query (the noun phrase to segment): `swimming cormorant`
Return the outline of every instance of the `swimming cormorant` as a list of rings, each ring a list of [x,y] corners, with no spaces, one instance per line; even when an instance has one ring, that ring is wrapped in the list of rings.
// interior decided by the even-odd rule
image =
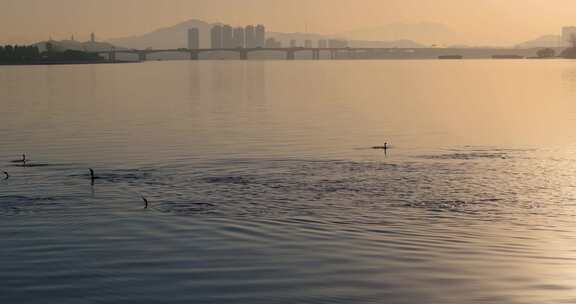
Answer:
[[[387,142],[382,146],[377,146],[371,148],[373,149],[385,150],[389,149],[388,143]]]
[[[145,205],[144,209],[148,209],[149,205],[149,203],[147,199],[143,196],[141,196],[142,200],[144,201]]]
[[[90,176],[92,184],[94,184],[95,179],[97,179],[97,176],[96,178],[95,173],[93,169],[91,168],[89,168],[90,174]]]

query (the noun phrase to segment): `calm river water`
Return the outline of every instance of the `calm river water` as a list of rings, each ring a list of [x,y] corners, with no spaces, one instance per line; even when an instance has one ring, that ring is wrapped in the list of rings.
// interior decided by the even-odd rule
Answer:
[[[576,61],[523,61],[472,60],[468,61],[199,61],[151,62],[140,64],[0,68],[0,171],[8,171],[10,178],[0,182],[0,303],[510,303],[576,303]],[[387,153],[369,148],[386,143],[393,145]],[[88,169],[93,167],[98,177],[91,186]],[[16,162],[24,152],[30,161],[24,166]],[[142,195],[151,203],[145,210]]]

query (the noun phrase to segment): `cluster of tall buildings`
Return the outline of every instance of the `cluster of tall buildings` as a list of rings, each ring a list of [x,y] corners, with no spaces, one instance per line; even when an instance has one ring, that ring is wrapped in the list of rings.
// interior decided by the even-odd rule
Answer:
[[[249,25],[245,27],[239,27],[233,28],[232,26],[224,24],[225,25],[215,25],[211,30],[211,47],[215,49],[224,48],[257,48],[261,47],[262,48],[266,46],[266,28],[262,25]]]
[[[225,24],[220,24],[212,27],[210,31],[211,48],[216,49],[251,48],[283,48],[282,42],[272,37],[267,38],[266,29],[264,25],[249,25],[245,27],[235,27]],[[288,45],[292,48],[300,47],[311,48],[346,48],[349,46],[347,40],[331,39],[319,40],[316,43],[312,40],[297,41],[292,39]],[[188,45],[188,49],[200,49],[200,30],[197,28],[190,28],[187,35]]]

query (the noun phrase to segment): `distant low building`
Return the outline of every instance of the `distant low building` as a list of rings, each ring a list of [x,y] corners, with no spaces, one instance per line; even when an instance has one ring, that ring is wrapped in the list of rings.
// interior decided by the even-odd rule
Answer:
[[[562,43],[564,47],[572,46],[573,44],[573,36],[576,36],[576,27],[574,26],[567,26],[562,28]]]
[[[524,59],[525,57],[520,55],[512,54],[501,54],[497,55],[493,55],[492,58],[495,59]]]
[[[48,51],[48,45],[51,45],[53,51],[59,52],[63,52],[69,50],[77,51],[94,52],[102,52],[111,50],[112,48],[116,48],[115,46],[109,43],[104,42],[90,41],[83,42],[67,40],[58,41],[54,40],[49,40],[36,43],[34,46],[37,46],[40,52]]]
[[[282,43],[274,38],[267,38],[265,43],[265,47],[268,48],[280,48],[282,47]]]
[[[332,39],[328,41],[328,47],[331,48],[347,48],[348,46],[348,41],[344,40],[334,39]]]
[[[438,56],[438,59],[444,60],[448,60],[463,59],[463,56],[459,55],[440,55],[442,56]]]

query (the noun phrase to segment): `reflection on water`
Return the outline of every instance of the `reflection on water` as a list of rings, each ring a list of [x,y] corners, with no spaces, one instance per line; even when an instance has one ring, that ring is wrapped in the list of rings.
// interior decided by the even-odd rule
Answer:
[[[569,61],[476,61],[200,62],[183,61],[122,65],[0,68],[0,171],[9,171],[10,179],[0,181],[0,302],[5,303],[148,303],[477,303],[568,303],[576,301],[574,242],[576,206],[575,104],[570,75],[575,65]],[[370,148],[388,141],[394,146],[387,153]],[[31,160],[25,165],[11,162],[24,152]],[[88,168],[95,168],[97,177],[92,186]],[[145,210],[142,195],[150,202]]]

